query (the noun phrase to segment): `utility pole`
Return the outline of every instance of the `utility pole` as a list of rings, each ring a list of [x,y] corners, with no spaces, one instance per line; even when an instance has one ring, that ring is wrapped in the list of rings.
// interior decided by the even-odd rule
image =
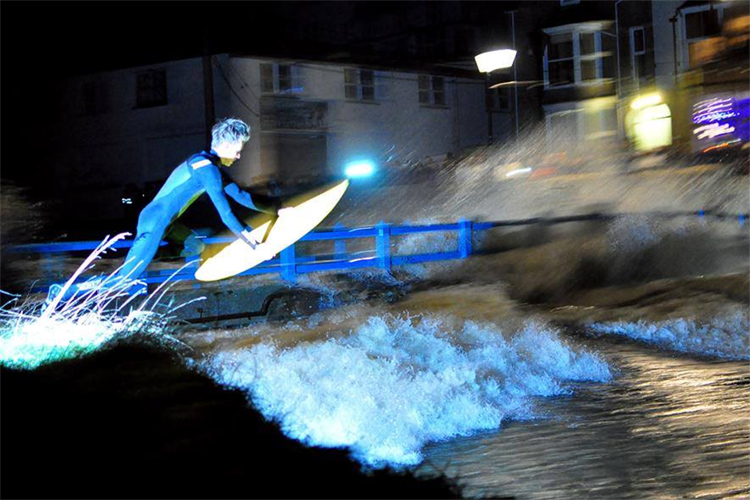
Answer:
[[[620,44],[619,19],[618,6],[623,0],[616,0],[614,5],[615,11],[615,25],[616,47],[616,64],[617,68],[616,77],[616,108],[617,132],[618,140],[622,140],[623,136],[625,135],[622,112],[622,95],[621,72]]]
[[[211,148],[211,130],[215,121],[214,96],[213,75],[212,58],[209,45],[208,34],[204,34],[204,54],[202,59],[203,71],[204,95],[205,132],[206,151]]]
[[[517,69],[517,65],[515,64],[513,65],[514,77],[514,110],[515,120],[516,136],[516,140],[518,139],[519,131],[519,120],[518,97],[518,86]],[[515,10],[510,11],[511,16],[512,30],[512,38],[513,50],[517,51],[516,45],[515,28]]]
[[[672,25],[673,43],[673,47],[674,69],[673,68],[674,75],[674,86],[677,90],[678,82],[678,63],[677,44],[676,31],[677,15],[676,15],[668,19]]]
[[[488,145],[493,145],[493,107],[494,101],[493,90],[490,88],[491,84],[490,74],[488,71],[485,75],[486,81],[485,87],[486,91],[486,100],[488,120]]]

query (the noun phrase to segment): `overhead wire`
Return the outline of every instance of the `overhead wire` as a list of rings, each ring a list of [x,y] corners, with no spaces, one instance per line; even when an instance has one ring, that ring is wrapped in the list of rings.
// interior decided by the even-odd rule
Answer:
[[[238,93],[233,86],[220,63],[212,56],[211,59],[213,63],[217,68],[222,77],[226,83],[229,89],[235,96],[239,101],[251,114],[257,118],[260,118],[260,114],[254,110],[252,108]]]

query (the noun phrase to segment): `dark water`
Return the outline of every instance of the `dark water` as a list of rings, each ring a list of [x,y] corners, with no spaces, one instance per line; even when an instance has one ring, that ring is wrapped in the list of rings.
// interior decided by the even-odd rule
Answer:
[[[2,449],[0,497],[11,498],[458,498],[455,488],[440,479],[421,481],[410,475],[381,470],[366,476],[345,451],[308,447],[284,437],[276,424],[268,422],[250,406],[242,393],[217,386],[211,380],[187,368],[175,353],[146,341],[126,341],[84,358],[49,364],[35,370],[12,370],[0,368],[2,387]]]
[[[592,343],[618,373],[613,383],[578,387],[575,396],[539,401],[538,411],[546,418],[529,422],[513,422],[501,431],[433,445],[427,450],[427,460],[419,472],[443,471],[463,485],[467,496],[511,496],[522,499],[599,498],[635,499],[654,498],[750,498],[750,366],[745,362],[712,360],[667,353],[652,347],[621,340],[599,339]]]

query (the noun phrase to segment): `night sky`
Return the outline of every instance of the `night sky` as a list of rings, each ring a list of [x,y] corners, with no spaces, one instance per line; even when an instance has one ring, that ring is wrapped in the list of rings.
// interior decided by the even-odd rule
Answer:
[[[185,21],[178,23],[177,18],[188,19],[187,10],[197,14],[205,4],[153,4],[145,2],[29,2],[11,1],[0,4],[0,57],[2,116],[2,179],[17,181],[22,185],[37,184],[35,177],[44,173],[46,137],[55,133],[54,126],[55,97],[51,89],[54,81],[73,75],[150,63],[177,57],[187,57],[199,53],[204,43],[201,37],[177,37],[179,30],[187,34],[189,26]]]

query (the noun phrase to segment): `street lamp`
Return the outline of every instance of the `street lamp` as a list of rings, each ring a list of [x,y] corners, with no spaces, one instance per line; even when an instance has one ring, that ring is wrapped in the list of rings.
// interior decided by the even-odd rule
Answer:
[[[516,55],[516,51],[511,49],[503,49],[485,52],[474,57],[479,71],[480,72],[490,74],[493,70],[508,68],[512,66]]]
[[[486,80],[489,87],[490,73],[495,70],[508,68],[512,66],[516,56],[516,50],[508,49],[499,49],[501,50],[488,51],[475,56],[475,59],[479,72],[486,74]],[[492,144],[492,110],[490,105],[488,105],[488,134],[489,144]]]

